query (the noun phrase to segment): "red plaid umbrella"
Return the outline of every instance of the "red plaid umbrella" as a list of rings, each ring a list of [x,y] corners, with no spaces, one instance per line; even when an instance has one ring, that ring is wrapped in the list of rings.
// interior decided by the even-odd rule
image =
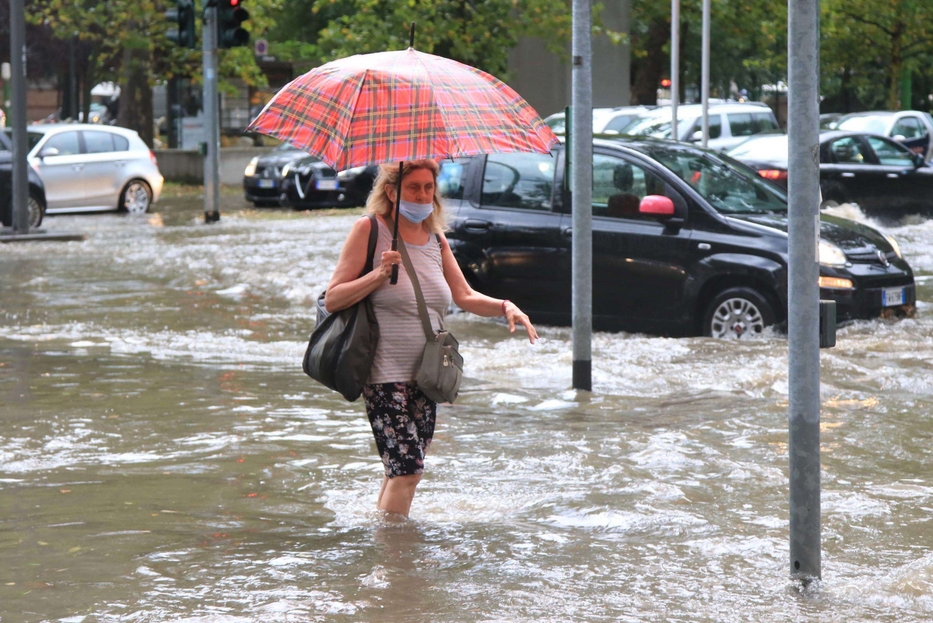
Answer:
[[[296,79],[279,91],[249,126],[248,130],[275,137],[315,156],[337,170],[363,165],[431,158],[450,158],[485,153],[520,152],[548,153],[558,140],[533,109],[512,89],[491,75],[463,63],[409,49],[405,50],[352,56],[325,64]]]

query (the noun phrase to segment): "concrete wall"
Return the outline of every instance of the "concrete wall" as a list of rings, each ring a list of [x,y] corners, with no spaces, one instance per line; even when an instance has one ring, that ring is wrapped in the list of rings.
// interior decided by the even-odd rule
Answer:
[[[153,150],[156,155],[161,173],[167,181],[182,183],[203,184],[204,158],[195,150],[183,150],[161,149]],[[222,148],[220,154],[220,183],[226,185],[242,185],[244,169],[252,158],[269,152],[272,147],[234,147],[230,148]]]
[[[543,117],[561,111],[571,103],[571,68],[569,63],[570,51],[568,46],[567,61],[548,51],[541,40],[525,38],[510,53],[509,68],[513,78],[509,83]],[[630,105],[630,46],[627,42],[615,46],[606,36],[593,37],[593,107],[609,107]],[[630,0],[616,0],[604,3],[602,20],[608,29],[629,34]]]

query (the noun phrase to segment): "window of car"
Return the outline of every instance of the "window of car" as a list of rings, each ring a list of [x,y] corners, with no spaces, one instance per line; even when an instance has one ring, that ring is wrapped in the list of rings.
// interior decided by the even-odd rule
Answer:
[[[916,117],[909,116],[903,117],[897,121],[891,133],[894,136],[902,136],[908,140],[916,138],[921,138],[925,133],[921,125],[920,120]]]
[[[484,171],[480,203],[484,206],[491,206],[538,210],[550,210],[552,206],[552,190],[555,173],[555,156],[547,154],[508,153],[510,154],[492,154],[487,157]]]
[[[752,116],[758,133],[759,132],[765,132],[778,129],[778,126],[770,113],[761,112],[763,113],[753,113]]]
[[[129,151],[129,141],[126,137],[115,134],[112,135],[114,146],[114,151]]]
[[[749,113],[733,113],[727,115],[729,120],[732,137],[750,136],[756,133],[756,130],[752,115]]]
[[[764,181],[753,171],[727,158],[715,157],[709,153],[675,149],[659,146],[647,148],[646,153],[682,179],[704,197],[714,209],[723,214],[737,214],[783,212],[787,210],[786,197],[778,188]]]
[[[464,190],[465,178],[466,171],[469,160],[465,159],[458,159],[456,160],[448,160],[442,161],[437,178],[438,191],[441,196],[450,199],[462,199]]]
[[[854,164],[858,165],[867,164],[871,164],[871,158],[867,153],[862,143],[856,137],[843,137],[832,142],[829,150],[832,156],[832,162],[839,164]]]
[[[837,124],[837,129],[846,131],[882,134],[886,133],[887,121],[888,117],[862,116],[857,116],[843,119]]]
[[[84,131],[83,134],[85,143],[86,153],[92,154],[101,153],[108,153],[114,151],[114,145],[111,133],[96,131]]]
[[[610,120],[603,130],[603,132],[610,133],[620,133],[636,119],[638,118],[638,115],[628,114],[622,114],[624,115],[619,115]]]
[[[59,133],[52,135],[44,145],[42,149],[53,148],[58,150],[58,156],[76,155],[80,154],[79,140],[77,131],[68,131]]]
[[[654,217],[640,214],[639,209],[641,200],[648,195],[664,195],[664,183],[657,175],[638,165],[617,157],[601,154],[594,154],[593,163],[593,190],[592,195],[593,215],[615,218],[644,219],[649,220]]]
[[[866,137],[868,142],[881,165],[888,166],[895,166],[912,167],[914,164],[914,156],[908,149],[892,141],[877,137]]]

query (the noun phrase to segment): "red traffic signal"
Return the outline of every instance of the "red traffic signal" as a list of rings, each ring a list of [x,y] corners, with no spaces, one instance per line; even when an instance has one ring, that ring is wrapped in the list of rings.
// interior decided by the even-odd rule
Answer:
[[[660,81],[660,84],[662,88],[670,88],[670,87],[672,83],[670,79],[665,78]]]

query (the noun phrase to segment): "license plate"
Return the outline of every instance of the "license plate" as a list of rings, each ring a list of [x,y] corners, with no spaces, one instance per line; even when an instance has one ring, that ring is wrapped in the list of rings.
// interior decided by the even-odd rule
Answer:
[[[319,190],[335,190],[338,188],[338,184],[337,180],[318,180],[315,187]]]
[[[890,288],[882,290],[883,306],[885,307],[903,305],[905,302],[905,288],[902,287],[898,288]]]
[[[261,188],[275,188],[275,180],[271,179],[260,179],[257,185]]]

